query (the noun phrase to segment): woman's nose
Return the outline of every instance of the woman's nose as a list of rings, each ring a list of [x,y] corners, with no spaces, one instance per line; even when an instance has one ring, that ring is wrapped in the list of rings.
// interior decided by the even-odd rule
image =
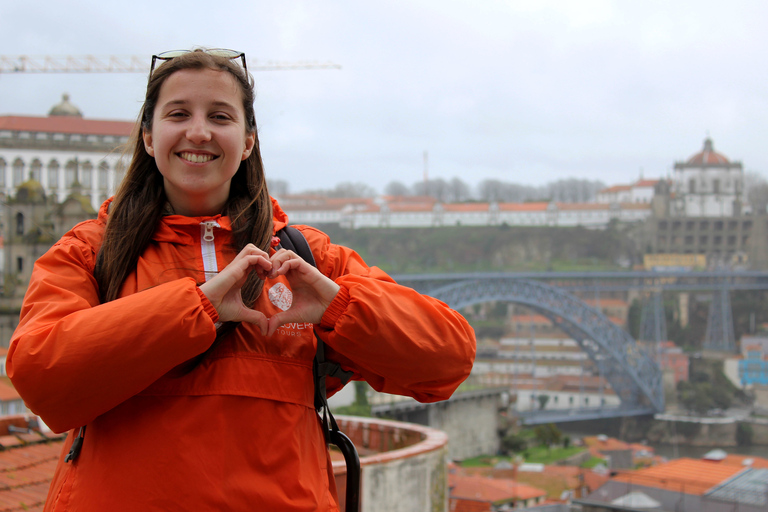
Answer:
[[[201,144],[210,140],[211,136],[211,132],[208,126],[207,121],[204,117],[196,116],[191,118],[188,126],[186,135],[188,140],[195,144]]]

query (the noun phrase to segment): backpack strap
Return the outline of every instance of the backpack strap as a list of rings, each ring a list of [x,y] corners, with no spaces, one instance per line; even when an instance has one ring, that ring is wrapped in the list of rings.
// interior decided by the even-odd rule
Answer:
[[[315,385],[314,402],[315,407],[318,412],[323,411],[323,420],[327,438],[329,430],[339,431],[335,420],[330,412],[327,400],[326,376],[335,377],[345,384],[351,379],[352,373],[342,369],[338,363],[325,360],[325,344],[315,332],[317,343],[316,354],[313,363],[313,372]],[[306,238],[298,229],[291,227],[285,227],[278,231],[277,235],[280,240],[280,247],[292,251],[317,269],[317,265]]]

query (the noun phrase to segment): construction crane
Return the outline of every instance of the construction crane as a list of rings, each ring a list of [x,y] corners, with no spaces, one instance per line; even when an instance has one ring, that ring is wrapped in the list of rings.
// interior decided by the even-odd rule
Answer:
[[[134,73],[149,73],[149,59],[145,57],[131,56],[97,56],[93,55],[77,56],[10,56],[0,55],[0,73]],[[340,65],[332,63],[302,62],[295,62],[289,63],[268,61],[264,63],[248,59],[247,64],[249,70],[259,71],[292,70],[341,69]]]

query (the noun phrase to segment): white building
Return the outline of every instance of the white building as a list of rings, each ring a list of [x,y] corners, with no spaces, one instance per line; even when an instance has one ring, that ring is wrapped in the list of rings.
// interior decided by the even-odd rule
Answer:
[[[697,217],[728,217],[742,214],[743,196],[743,170],[741,162],[731,162],[723,155],[714,151],[712,140],[708,138],[704,141],[703,149],[684,162],[677,162],[674,166],[673,186],[674,200],[670,203],[672,216]]]
[[[97,209],[104,200],[113,194],[123,177],[124,169],[121,159],[123,146],[127,143],[134,126],[134,122],[85,119],[80,111],[69,102],[69,97],[64,95],[62,102],[52,108],[47,117],[5,115],[0,117],[0,192],[8,197],[14,194],[17,187],[31,178],[40,183],[48,196],[62,201],[79,186],[80,192],[90,198],[92,206]]]

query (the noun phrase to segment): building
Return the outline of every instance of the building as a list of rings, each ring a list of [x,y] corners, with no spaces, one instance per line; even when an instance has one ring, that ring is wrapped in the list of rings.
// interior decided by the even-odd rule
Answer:
[[[686,162],[675,162],[672,190],[674,194],[671,211],[672,216],[691,217],[725,217],[738,216],[742,214],[744,183],[743,170],[741,162],[730,160],[714,150],[712,139],[706,138],[702,150],[690,157]]]
[[[742,512],[764,512],[768,507],[768,460],[755,457],[727,455],[723,452],[713,451],[702,459],[681,458],[662,464],[633,471],[621,471],[609,481],[585,498],[574,500],[583,512],[600,512],[638,510],[650,510],[688,512],[727,512],[735,510]]]
[[[544,490],[509,479],[462,475],[454,472],[449,474],[450,502],[449,508],[452,512],[469,511],[475,512],[484,511],[493,512],[532,507],[543,502],[547,498]]]
[[[122,150],[135,126],[135,122],[88,119],[70,102],[69,96],[65,94],[61,103],[54,106],[46,117],[8,115],[0,116],[0,193],[11,196],[22,183],[32,180],[41,185],[47,197],[60,202],[76,191],[88,197],[94,209],[114,193],[124,174]]]

